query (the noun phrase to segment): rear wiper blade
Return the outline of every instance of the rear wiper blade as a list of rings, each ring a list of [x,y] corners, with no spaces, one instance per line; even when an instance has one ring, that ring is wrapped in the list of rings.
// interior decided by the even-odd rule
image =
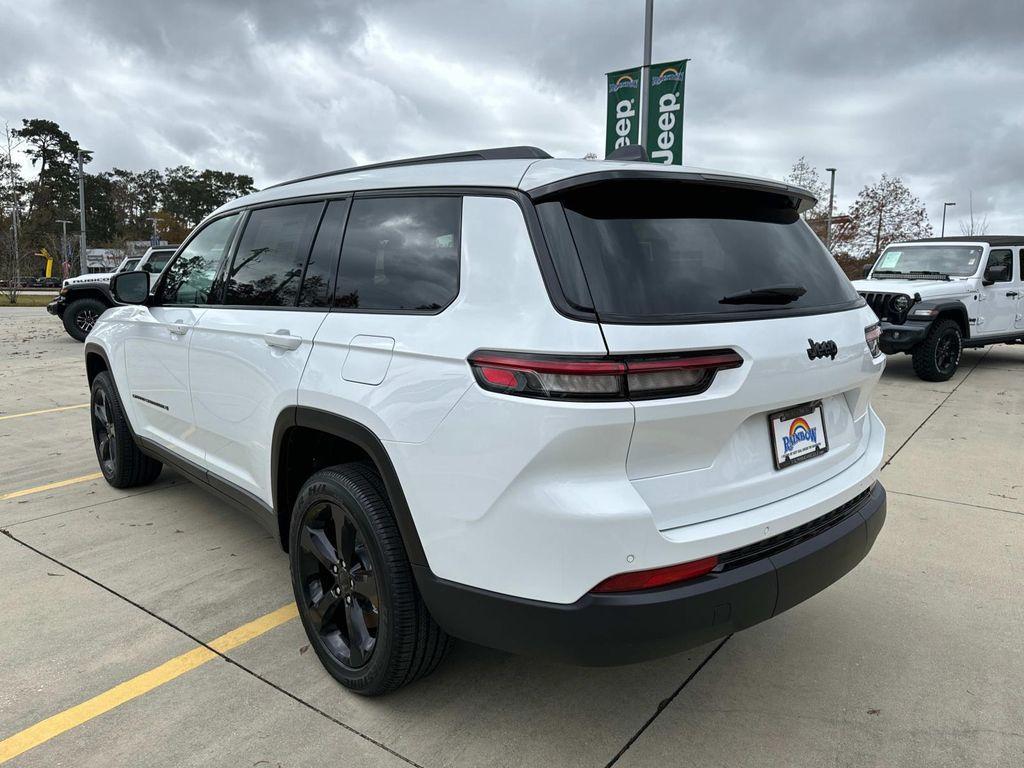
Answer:
[[[806,288],[799,285],[775,285],[756,288],[731,294],[726,296],[718,301],[722,304],[769,304],[778,305],[790,303],[798,299],[806,293]]]

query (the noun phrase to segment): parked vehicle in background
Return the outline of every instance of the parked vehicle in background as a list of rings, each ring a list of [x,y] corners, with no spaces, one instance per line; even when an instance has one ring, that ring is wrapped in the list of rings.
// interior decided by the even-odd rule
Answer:
[[[442,660],[451,636],[503,649],[587,664],[621,664],[677,652],[763,621],[820,591],[854,567],[869,551],[885,518],[885,492],[877,481],[886,431],[869,403],[886,361],[877,346],[878,321],[799,214],[815,201],[802,189],[762,179],[644,163],[554,159],[536,148],[517,147],[383,164],[289,182],[221,206],[188,237],[151,291],[149,274],[129,271],[111,280],[121,305],[103,314],[85,344],[93,433],[101,472],[116,488],[149,484],[166,463],[256,516],[289,552],[293,588],[303,625],[322,664],[343,685],[362,694],[383,694],[427,674]]]
[[[854,281],[854,286],[875,312],[881,323],[880,348],[887,354],[904,353],[912,356],[915,373],[925,381],[946,381],[956,373],[963,348],[1022,342],[1024,336],[1024,235],[934,238],[890,244],[865,272],[865,279]]]
[[[177,245],[151,247],[139,258],[126,257],[113,273],[90,273],[64,280],[58,298],[46,306],[48,312],[61,318],[67,333],[79,342],[84,340],[101,314],[116,303],[110,291],[110,280],[115,274],[139,270],[159,275],[175,252]]]

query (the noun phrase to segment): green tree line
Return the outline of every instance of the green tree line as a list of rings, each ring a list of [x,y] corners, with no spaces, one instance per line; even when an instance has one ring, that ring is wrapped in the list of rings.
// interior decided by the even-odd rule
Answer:
[[[136,171],[119,168],[96,173],[84,172],[87,247],[117,247],[127,241],[149,239],[155,225],[162,239],[178,244],[203,217],[227,201],[255,191],[253,179],[248,175],[184,166]],[[15,215],[18,221],[21,274],[38,274],[39,264],[24,257],[45,247],[58,254],[62,219],[66,220],[73,265],[77,260],[77,235],[79,230],[78,157],[80,152],[86,169],[94,154],[83,149],[78,141],[51,119],[24,119],[20,128],[11,128],[0,147],[0,232],[9,240]],[[20,159],[26,159],[28,170],[24,172]]]

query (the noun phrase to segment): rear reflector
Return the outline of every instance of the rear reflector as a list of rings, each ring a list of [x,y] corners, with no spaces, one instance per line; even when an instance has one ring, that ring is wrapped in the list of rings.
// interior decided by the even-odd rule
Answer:
[[[486,390],[525,397],[571,400],[623,400],[681,396],[701,393],[709,387],[718,371],[742,366],[743,359],[731,349],[649,356],[605,357],[585,358],[498,352],[482,350],[470,355],[469,362],[479,385]]]
[[[609,593],[645,590],[677,583],[705,575],[713,570],[719,561],[716,555],[699,560],[661,568],[619,574],[603,581],[590,591],[597,593]]]

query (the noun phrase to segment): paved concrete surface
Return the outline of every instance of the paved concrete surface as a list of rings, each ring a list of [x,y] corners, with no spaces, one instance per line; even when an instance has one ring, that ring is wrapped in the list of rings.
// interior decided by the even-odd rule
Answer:
[[[579,669],[513,656],[462,643],[435,675],[388,698],[368,700],[348,694],[325,675],[294,619],[214,660],[13,758],[17,766],[309,765],[532,766],[676,765],[781,766],[1019,766],[1024,764],[1024,430],[1024,347],[965,352],[963,368],[953,380],[938,386],[917,381],[906,358],[892,358],[874,402],[890,432],[883,480],[889,492],[889,519],[870,557],[839,583],[782,616],[717,643],[668,659],[623,668]],[[291,601],[286,558],[258,524],[167,471],[154,486],[123,493],[94,480],[0,502],[0,526],[17,539],[0,538],[0,740]],[[86,402],[82,350],[43,309],[0,309],[0,416]],[[96,472],[85,409],[0,420],[0,494]]]

